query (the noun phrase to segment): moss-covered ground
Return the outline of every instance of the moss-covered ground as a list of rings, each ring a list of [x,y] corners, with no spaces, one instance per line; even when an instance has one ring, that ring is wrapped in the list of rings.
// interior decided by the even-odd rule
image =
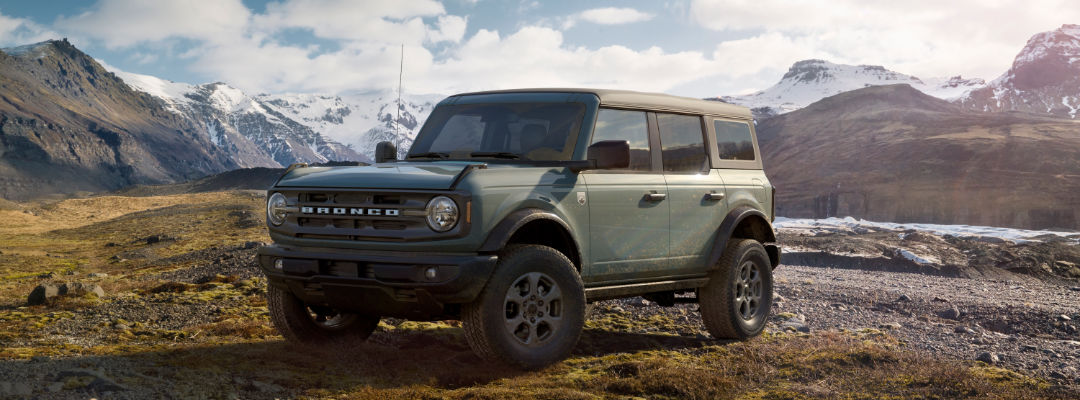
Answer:
[[[99,395],[95,378],[61,373],[73,369],[95,370],[125,389],[110,393],[111,397],[240,398],[512,398],[831,399],[1075,398],[1078,394],[1017,372],[982,364],[942,359],[912,351],[885,333],[870,329],[856,332],[770,333],[744,343],[708,340],[691,305],[638,314],[613,303],[601,304],[590,319],[573,357],[541,371],[523,372],[481,361],[469,349],[458,321],[424,322],[385,320],[367,343],[340,343],[319,348],[289,345],[270,327],[264,296],[266,283],[256,272],[248,242],[268,240],[263,225],[243,222],[252,218],[262,222],[262,199],[258,193],[234,192],[142,198],[105,197],[40,204],[19,204],[0,210],[0,230],[0,378],[28,382],[36,396],[76,398]],[[80,281],[101,284],[106,297],[65,298],[40,306],[26,306],[26,296],[38,283]]]

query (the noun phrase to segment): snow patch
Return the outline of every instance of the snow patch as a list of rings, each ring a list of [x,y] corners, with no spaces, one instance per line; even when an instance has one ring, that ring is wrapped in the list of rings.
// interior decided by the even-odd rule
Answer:
[[[848,230],[864,230],[868,228],[880,230],[912,230],[921,231],[943,236],[948,235],[964,238],[993,238],[1011,241],[1016,243],[1037,242],[1042,241],[1041,237],[1050,235],[1068,239],[1073,243],[1080,244],[1080,232],[1037,230],[1027,230],[1010,228],[964,225],[956,225],[876,222],[848,217],[841,218],[833,217],[822,219],[802,219],[777,217],[773,224],[776,229],[829,230],[843,229]]]
[[[44,50],[46,46],[51,43],[48,41],[40,42],[26,45],[4,48],[0,48],[4,52],[13,56],[24,56],[28,54],[33,54],[35,59],[43,58],[46,54]]]
[[[902,257],[906,259],[910,260],[916,263],[924,265],[934,265],[939,263],[939,260],[933,257],[928,256],[924,257],[921,257],[905,249],[899,249],[898,253]]]
[[[1070,97],[1066,96],[1062,98],[1062,104],[1068,108],[1070,109],[1069,114],[1071,118],[1075,118],[1076,116],[1077,110],[1080,109],[1080,104],[1077,105],[1079,106],[1073,106],[1069,104],[1069,98]],[[1050,111],[1048,108],[1048,112]]]

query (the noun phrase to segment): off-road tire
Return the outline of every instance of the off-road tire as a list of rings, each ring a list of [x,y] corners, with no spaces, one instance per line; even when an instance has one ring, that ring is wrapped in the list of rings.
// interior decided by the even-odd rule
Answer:
[[[477,355],[484,359],[530,370],[542,368],[566,358],[577,344],[584,326],[585,312],[585,298],[582,280],[571,262],[565,255],[550,247],[537,245],[523,245],[509,248],[501,253],[494,274],[476,299],[462,307],[462,318],[465,335],[470,346]],[[525,342],[534,339],[536,335],[533,345]],[[530,324],[529,316],[535,317]],[[526,280],[523,290],[522,279]],[[551,301],[537,304],[546,299]],[[555,288],[559,291],[556,297]]]
[[[270,318],[277,331],[289,342],[299,344],[318,344],[336,341],[362,341],[367,339],[376,328],[380,318],[355,314],[339,313],[338,320],[335,324],[319,323],[312,315],[307,306],[289,291],[270,285],[267,290],[267,299]]]
[[[745,340],[758,335],[763,331],[772,307],[772,284],[771,263],[763,246],[754,239],[733,239],[729,244],[715,269],[710,273],[708,283],[698,290],[699,307],[705,327],[715,339],[726,339]]]

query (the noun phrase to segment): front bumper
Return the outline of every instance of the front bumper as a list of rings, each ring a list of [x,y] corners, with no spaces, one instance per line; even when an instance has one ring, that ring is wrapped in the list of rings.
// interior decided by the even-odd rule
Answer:
[[[455,309],[446,305],[466,303],[475,299],[491,275],[497,262],[497,256],[474,254],[438,254],[399,252],[381,252],[318,248],[299,248],[270,245],[259,248],[258,262],[270,285],[289,291],[307,304],[326,306],[344,311],[376,316],[427,319],[453,314]]]

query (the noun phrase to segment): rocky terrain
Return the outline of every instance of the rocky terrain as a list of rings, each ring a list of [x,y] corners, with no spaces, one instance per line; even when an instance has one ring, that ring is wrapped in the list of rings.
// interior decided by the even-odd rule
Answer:
[[[1052,265],[1076,262],[1074,238],[1016,243],[962,242],[938,235],[906,231],[783,228],[781,241],[792,249],[784,258],[799,260],[776,269],[777,306],[764,336],[744,343],[709,340],[693,303],[664,308],[640,298],[601,302],[594,307],[581,342],[571,359],[541,371],[527,373],[489,366],[470,353],[458,321],[416,322],[387,319],[368,343],[316,348],[289,346],[270,328],[264,299],[265,285],[254,264],[254,250],[266,238],[262,218],[262,192],[235,191],[141,197],[111,196],[0,205],[0,345],[0,398],[296,397],[461,398],[584,398],[605,397],[685,398],[962,398],[966,397],[1075,398],[1080,392],[1076,369],[1080,362],[1078,283],[1065,269],[1022,268],[993,274],[977,272],[982,264],[1011,265],[1047,251],[1039,246],[1058,244]],[[840,257],[876,252],[883,264],[914,261],[899,250],[939,258],[956,269],[882,270],[871,263],[844,263],[811,255],[836,253]],[[34,288],[67,285],[67,294],[54,293],[37,306],[28,304]]]

